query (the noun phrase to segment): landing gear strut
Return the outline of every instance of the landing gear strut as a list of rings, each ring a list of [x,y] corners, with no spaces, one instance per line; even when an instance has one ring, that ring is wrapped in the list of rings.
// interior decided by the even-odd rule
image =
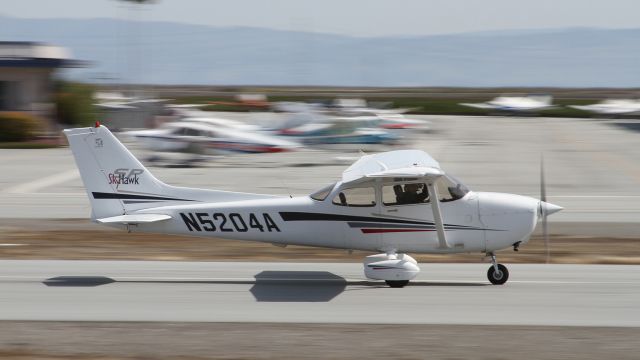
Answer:
[[[407,254],[390,251],[391,252],[367,256],[364,261],[364,273],[367,278],[377,280],[384,280],[389,287],[394,288],[402,288],[409,284],[410,280],[414,279],[420,271],[416,260]]]
[[[495,253],[490,253],[488,254],[491,258],[492,266],[488,269],[487,276],[489,281],[494,285],[502,285],[508,281],[509,273],[506,266],[497,263]]]

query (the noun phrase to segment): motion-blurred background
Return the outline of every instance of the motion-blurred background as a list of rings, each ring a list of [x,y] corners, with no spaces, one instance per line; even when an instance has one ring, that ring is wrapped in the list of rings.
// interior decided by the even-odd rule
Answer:
[[[0,252],[6,257],[120,258],[190,258],[188,252],[142,248],[137,252],[110,251],[110,231],[92,239],[105,243],[92,252],[66,243],[71,239],[99,229],[83,220],[91,211],[60,129],[91,124],[98,120],[110,128],[166,182],[182,185],[286,194],[307,194],[333,180],[361,153],[413,147],[428,151],[449,172],[458,176],[472,189],[540,196],[541,158],[546,158],[548,197],[566,210],[552,219],[552,262],[638,263],[640,256],[635,241],[640,157],[636,144],[640,112],[639,29],[635,15],[638,5],[631,1],[585,2],[443,2],[330,1],[319,3],[282,0],[273,2],[169,1],[82,1],[66,0],[54,4],[34,1],[7,2],[0,17],[0,139],[2,219],[6,246]],[[229,250],[237,257],[294,257],[293,252],[256,247],[256,252]],[[512,261],[542,261],[542,247],[535,241]],[[200,257],[226,258],[221,251],[194,252]],[[343,259],[344,253],[316,251],[318,256]]]
[[[431,262],[482,262],[481,255],[416,255],[430,273],[448,280],[395,293],[343,281],[318,290],[316,283],[268,289],[257,279],[225,281],[201,278],[216,269],[226,277],[254,275],[253,269],[299,269],[315,261],[345,263],[317,265],[345,270],[368,254],[291,246],[285,249],[267,244],[118,232],[90,223],[90,204],[61,130],[100,123],[109,127],[159,179],[174,185],[286,195],[306,195],[336,180],[362,153],[411,148],[426,151],[472,190],[515,193],[540,198],[543,170],[548,201],[565,209],[549,218],[549,260],[540,231],[519,252],[505,251],[498,256],[503,263],[640,264],[640,133],[640,3],[636,0],[486,0],[377,0],[206,0],[2,0],[0,8],[0,260],[0,357],[9,359],[202,358],[425,358],[600,358],[604,356],[632,359],[637,352],[638,318],[632,266],[516,265],[511,288],[489,289],[467,279],[474,264],[435,265]],[[159,323],[44,323],[20,321],[68,318],[84,320],[150,320]],[[368,323],[315,326],[252,323],[257,321],[300,322],[300,317],[314,322],[351,321]],[[374,326],[381,303],[389,307],[385,316],[406,319],[395,325]],[[163,263],[57,262],[48,260],[159,260]],[[62,272],[43,282],[34,275],[67,268],[82,276],[69,278]],[[249,324],[161,323],[165,321],[202,321],[203,317]],[[542,327],[533,325],[626,326],[630,328]],[[129,280],[117,279],[120,270]]]

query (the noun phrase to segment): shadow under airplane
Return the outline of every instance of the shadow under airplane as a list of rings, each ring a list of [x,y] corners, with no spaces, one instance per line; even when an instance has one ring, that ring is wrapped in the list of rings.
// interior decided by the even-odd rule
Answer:
[[[329,302],[347,289],[347,285],[356,286],[362,286],[359,290],[381,288],[391,291],[398,290],[389,288],[382,282],[365,280],[347,281],[344,277],[325,271],[263,271],[255,275],[255,280],[189,280],[185,279],[175,280],[150,279],[146,280],[117,280],[104,276],[59,276],[44,280],[43,284],[50,287],[93,287],[117,283],[156,283],[246,285],[253,285],[249,290],[257,302]],[[467,286],[487,286],[488,284],[473,282],[436,282],[414,281],[408,286],[450,286],[454,287]]]

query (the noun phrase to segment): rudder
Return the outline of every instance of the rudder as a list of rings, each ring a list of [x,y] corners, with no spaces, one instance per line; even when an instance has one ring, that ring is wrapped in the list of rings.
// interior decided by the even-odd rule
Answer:
[[[130,210],[135,210],[155,202],[170,199],[162,196],[169,187],[154,177],[114,135],[104,125],[96,127],[78,128],[64,130],[92,206],[92,219],[96,219],[125,214]]]

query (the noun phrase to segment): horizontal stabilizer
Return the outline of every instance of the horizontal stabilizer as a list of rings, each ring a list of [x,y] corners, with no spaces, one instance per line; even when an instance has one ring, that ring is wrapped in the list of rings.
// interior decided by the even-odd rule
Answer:
[[[131,224],[150,223],[168,220],[171,219],[171,216],[163,214],[131,214],[129,215],[123,215],[117,216],[98,219],[97,220],[98,223],[112,224],[116,223],[121,224]]]

